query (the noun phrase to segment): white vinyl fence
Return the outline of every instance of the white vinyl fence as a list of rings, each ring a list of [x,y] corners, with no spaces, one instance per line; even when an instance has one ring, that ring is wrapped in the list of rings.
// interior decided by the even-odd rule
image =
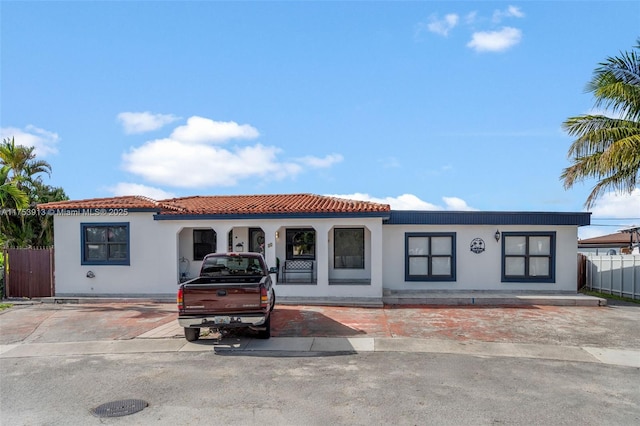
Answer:
[[[636,299],[640,299],[640,255],[607,255],[603,256],[586,256],[586,285],[589,289],[600,292]]]

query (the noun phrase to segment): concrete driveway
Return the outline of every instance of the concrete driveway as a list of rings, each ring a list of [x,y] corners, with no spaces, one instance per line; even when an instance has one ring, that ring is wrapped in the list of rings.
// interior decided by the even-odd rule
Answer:
[[[480,307],[399,307],[369,308],[277,305],[273,315],[272,337],[348,337],[432,339],[461,342],[521,343],[570,346],[588,346],[640,350],[640,305],[613,301],[607,306],[594,307],[562,306]],[[108,340],[126,340],[138,338],[182,338],[182,329],[177,325],[175,305],[163,303],[110,303],[106,304],[51,304],[17,305],[0,313],[0,344],[78,342]]]

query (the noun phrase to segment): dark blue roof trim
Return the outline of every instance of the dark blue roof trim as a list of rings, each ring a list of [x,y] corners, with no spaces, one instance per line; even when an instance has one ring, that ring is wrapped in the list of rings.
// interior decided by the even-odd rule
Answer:
[[[389,218],[389,212],[355,212],[329,213],[318,212],[314,213],[284,213],[262,214],[171,214],[160,214],[154,215],[154,220],[224,220],[247,219],[263,220],[268,219],[296,219],[301,218],[305,219],[324,218],[373,218],[377,217],[385,220]]]
[[[386,225],[566,225],[583,226],[590,225],[590,219],[591,213],[561,212],[490,212],[468,211],[395,211],[391,210],[389,219],[382,222]]]

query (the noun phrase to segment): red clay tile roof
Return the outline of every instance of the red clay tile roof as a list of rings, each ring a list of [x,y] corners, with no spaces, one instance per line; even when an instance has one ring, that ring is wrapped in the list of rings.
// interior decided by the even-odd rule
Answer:
[[[100,198],[80,200],[72,200],[39,204],[37,208],[44,209],[87,209],[105,208],[157,209],[162,208],[157,201],[143,196],[119,196],[121,197]]]
[[[389,205],[308,194],[279,194],[275,195],[206,196],[186,197],[160,201],[164,206],[174,207],[174,211],[165,213],[190,214],[248,214],[283,213],[320,213],[386,212],[390,210]]]
[[[275,194],[273,195],[241,195],[219,196],[194,196],[155,201],[148,198],[137,196],[129,196],[49,203],[39,205],[39,208],[50,209],[75,209],[120,208],[161,209],[161,215],[172,214],[259,214],[292,213],[373,213],[390,211],[390,205],[309,194]]]

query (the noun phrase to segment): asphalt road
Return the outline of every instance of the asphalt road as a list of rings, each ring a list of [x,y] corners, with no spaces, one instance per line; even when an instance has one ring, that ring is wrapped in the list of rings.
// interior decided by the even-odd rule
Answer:
[[[168,353],[0,359],[2,375],[2,425],[141,425],[145,424],[178,425],[424,425],[640,425],[640,373],[638,368],[560,361],[415,353],[372,353],[324,356],[222,355],[210,352]],[[146,409],[128,416],[115,418],[97,418],[90,411],[99,405],[125,399],[142,399],[150,404]]]

